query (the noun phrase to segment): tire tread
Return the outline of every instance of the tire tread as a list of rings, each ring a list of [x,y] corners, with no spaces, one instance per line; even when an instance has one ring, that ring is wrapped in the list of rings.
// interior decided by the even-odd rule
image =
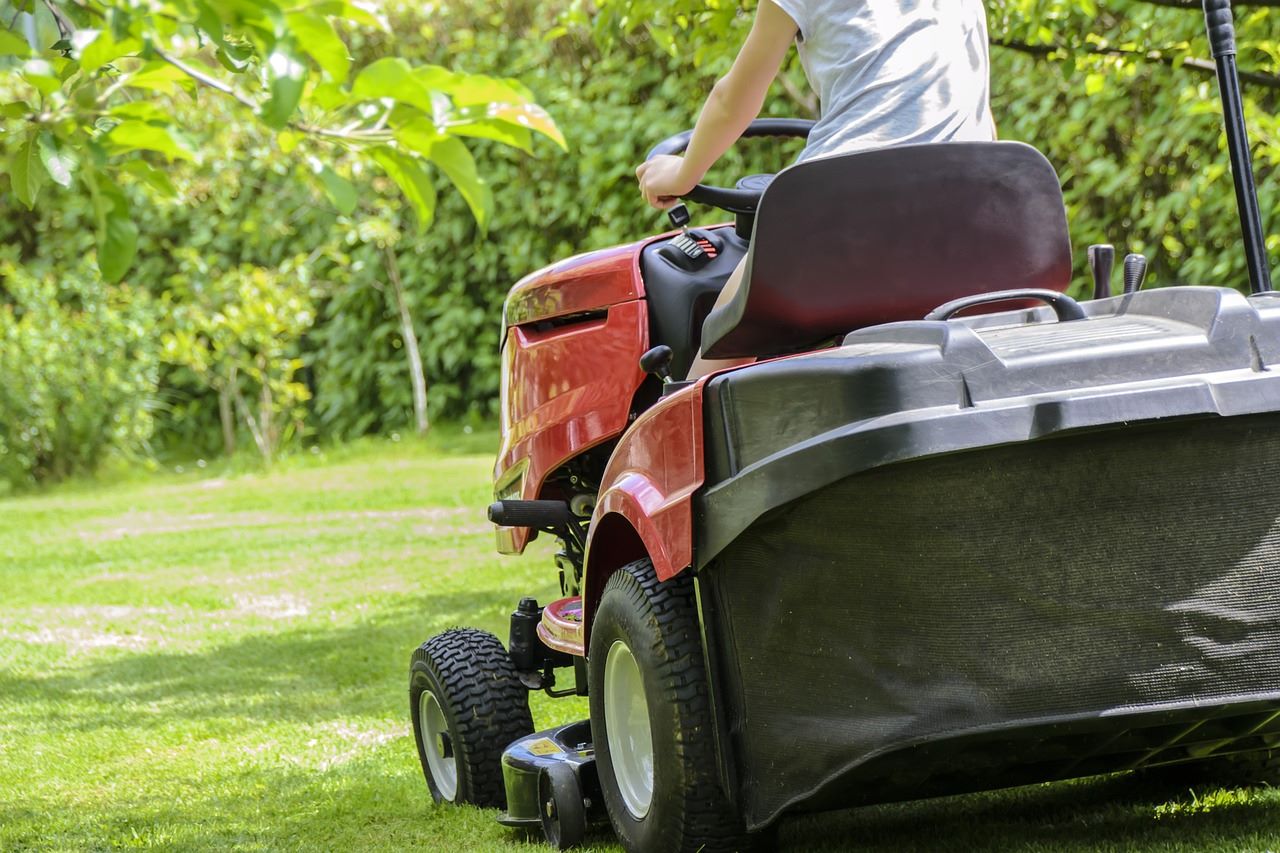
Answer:
[[[747,833],[741,817],[721,787],[713,735],[714,717],[691,572],[660,582],[649,559],[642,559],[622,567],[606,582],[605,595],[615,588],[631,599],[633,605],[655,621],[658,629],[652,649],[660,663],[656,674],[663,687],[676,701],[681,720],[677,733],[677,765],[684,772],[683,805],[679,819],[661,828],[661,849],[729,853],[754,849],[760,839]]]
[[[413,664],[425,664],[447,696],[437,696],[456,730],[453,747],[459,764],[458,802],[485,807],[506,807],[506,800],[501,763],[502,753],[511,742],[533,732],[533,723],[528,701],[528,691],[521,682],[506,650],[499,639],[489,632],[471,628],[457,628],[436,635],[420,646],[413,656]],[[416,709],[417,692],[411,696]]]

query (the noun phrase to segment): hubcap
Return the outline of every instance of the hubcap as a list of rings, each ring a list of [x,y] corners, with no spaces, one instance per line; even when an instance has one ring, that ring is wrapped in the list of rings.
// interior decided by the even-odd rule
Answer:
[[[457,765],[447,721],[436,697],[430,690],[423,690],[419,700],[420,724],[428,767],[439,793],[444,800],[454,801],[457,791]]]
[[[654,762],[649,713],[640,670],[632,652],[623,640],[616,640],[607,653],[604,677],[604,691],[607,740],[615,779],[624,802],[632,817],[638,820],[644,818],[652,804],[654,785]]]

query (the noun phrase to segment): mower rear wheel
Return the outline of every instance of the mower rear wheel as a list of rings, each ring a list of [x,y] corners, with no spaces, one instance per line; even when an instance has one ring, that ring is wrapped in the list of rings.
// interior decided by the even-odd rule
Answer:
[[[505,807],[506,799],[501,763],[502,752],[511,742],[534,732],[526,688],[522,684],[500,640],[490,633],[473,629],[453,629],[431,638],[412,654],[410,680],[410,708],[419,757],[429,789],[435,801],[489,807]]]
[[[609,579],[595,613],[588,664],[591,720],[600,782],[607,810],[618,837],[628,851],[742,851],[755,845],[721,786],[713,738],[713,717],[692,580],[688,574],[660,583],[648,559],[625,566]]]

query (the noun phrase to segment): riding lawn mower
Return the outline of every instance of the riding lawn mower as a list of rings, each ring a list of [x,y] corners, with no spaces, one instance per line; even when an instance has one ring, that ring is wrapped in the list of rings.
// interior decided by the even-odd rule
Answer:
[[[458,628],[429,639],[411,658],[410,703],[419,756],[434,800],[502,808],[501,823],[541,831],[560,850],[579,844],[592,821],[609,821],[628,851],[741,850],[764,846],[781,816],[1280,750],[1280,295],[1272,289],[1242,112],[1230,0],[1204,0],[1222,97],[1251,292],[1202,285],[1144,289],[1146,259],[1130,254],[1115,293],[1111,246],[1090,247],[1093,299],[1070,299],[1072,253],[1059,178],[1041,153],[1019,142],[951,143],[896,147],[810,161],[727,188],[699,185],[686,198],[733,214],[732,224],[695,230],[677,207],[676,232],[572,258],[522,279],[505,300],[502,351],[502,440],[489,512],[502,554],[520,554],[538,534],[558,539],[559,601],[517,603],[506,646],[489,632]],[[535,733],[527,699],[531,691],[589,697],[590,720]],[[692,382],[681,380],[698,351],[713,359],[755,359]],[[746,136],[805,136],[810,122],[760,119]],[[748,272],[732,301],[712,311],[719,289],[744,257]],[[682,152],[687,132],[658,145],[653,154]]]

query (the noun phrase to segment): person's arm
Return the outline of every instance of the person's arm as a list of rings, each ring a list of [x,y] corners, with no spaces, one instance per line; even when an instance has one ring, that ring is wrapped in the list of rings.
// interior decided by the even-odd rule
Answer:
[[[758,11],[751,30],[730,71],[715,84],[700,113],[688,149],[683,157],[661,156],[641,164],[636,171],[643,197],[654,207],[664,209],[674,206],[679,197],[690,191],[759,114],[768,90],[798,32],[795,22],[771,0],[760,0]]]

